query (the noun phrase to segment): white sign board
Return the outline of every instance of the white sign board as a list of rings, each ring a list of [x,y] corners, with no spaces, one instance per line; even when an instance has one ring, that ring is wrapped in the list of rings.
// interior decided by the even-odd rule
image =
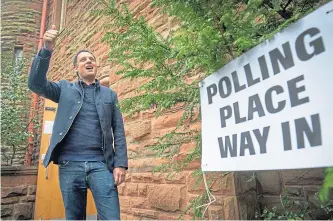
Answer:
[[[215,73],[200,82],[200,88],[202,119],[202,171],[236,171],[305,168],[333,166],[333,21],[333,2],[330,2],[315,11],[274,36],[274,38],[263,43],[226,65]]]
[[[44,124],[44,134],[52,134],[53,127],[54,123],[54,121],[45,121]]]

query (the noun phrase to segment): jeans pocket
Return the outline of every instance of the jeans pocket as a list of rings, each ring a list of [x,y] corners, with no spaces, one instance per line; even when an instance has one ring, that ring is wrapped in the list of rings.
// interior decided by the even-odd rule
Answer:
[[[66,168],[69,164],[70,161],[60,161],[59,164],[59,168]]]

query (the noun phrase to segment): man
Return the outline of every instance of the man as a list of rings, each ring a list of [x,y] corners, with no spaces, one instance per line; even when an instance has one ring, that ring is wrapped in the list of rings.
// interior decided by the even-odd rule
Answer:
[[[46,31],[43,38],[45,44],[34,59],[29,76],[28,85],[31,90],[39,95],[58,103],[58,110],[56,116],[50,145],[43,161],[43,165],[47,167],[51,161],[59,165],[59,179],[67,220],[81,220],[86,218],[87,188],[91,190],[98,213],[98,219],[120,220],[119,200],[116,186],[124,181],[128,163],[126,142],[123,121],[119,108],[116,94],[110,89],[100,85],[99,81],[95,79],[97,70],[96,60],[93,54],[86,50],[79,51],[74,58],[74,69],[79,79],[78,82],[72,83],[66,80],[55,82],[47,81],[46,76],[49,66],[50,59],[58,32],[54,24],[51,30]]]

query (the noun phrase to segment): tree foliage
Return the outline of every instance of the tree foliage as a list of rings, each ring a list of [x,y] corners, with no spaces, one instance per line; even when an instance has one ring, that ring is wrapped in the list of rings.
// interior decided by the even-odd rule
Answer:
[[[15,63],[12,55],[5,53],[1,55],[1,155],[3,160],[5,160],[7,165],[12,165],[14,157],[18,150],[25,150],[28,137],[28,131],[27,127],[29,114],[29,106],[30,102],[29,97],[30,93],[27,86],[27,76],[24,72],[25,68],[25,64],[23,59]]]

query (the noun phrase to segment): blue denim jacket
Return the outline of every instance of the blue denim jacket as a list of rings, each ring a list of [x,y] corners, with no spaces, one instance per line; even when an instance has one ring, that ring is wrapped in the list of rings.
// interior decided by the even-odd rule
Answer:
[[[46,76],[49,66],[51,56],[44,58],[40,56],[41,51],[35,56],[32,64],[28,80],[28,86],[30,90],[41,96],[58,103],[58,108],[55,119],[51,141],[44,159],[43,164],[46,168],[52,160],[56,164],[58,164],[59,143],[62,141],[72,124],[83,103],[83,89],[80,81],[73,83],[66,80],[62,80],[58,82],[52,82],[47,80]],[[96,106],[103,134],[102,137],[103,151],[105,160],[110,171],[111,171],[116,167],[128,168],[127,148],[122,115],[119,109],[118,101],[116,93],[110,89],[99,84],[98,83],[95,95]]]

